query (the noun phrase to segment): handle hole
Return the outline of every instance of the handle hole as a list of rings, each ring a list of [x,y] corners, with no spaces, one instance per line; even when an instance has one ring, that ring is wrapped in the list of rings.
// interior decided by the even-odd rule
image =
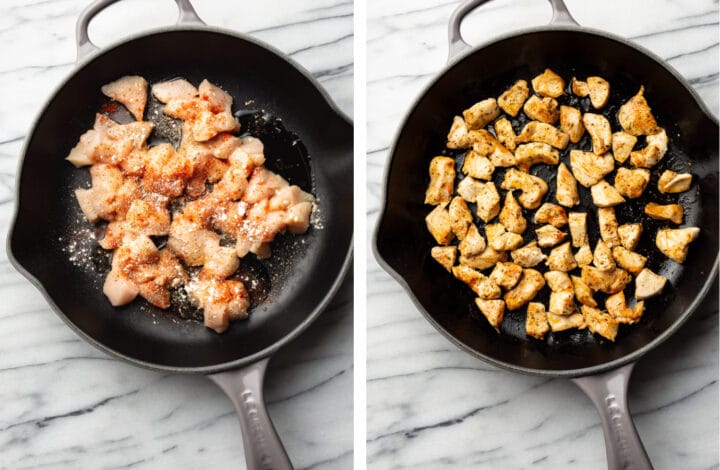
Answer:
[[[103,47],[127,36],[154,28],[175,24],[178,13],[177,8],[173,1],[168,0],[160,1],[134,0],[124,0],[111,5],[97,14],[90,22],[88,32],[91,41],[98,47]]]
[[[504,0],[500,1],[494,1],[475,9],[466,16],[461,25],[461,35],[467,43],[473,45],[483,43],[493,38],[518,29],[549,24],[552,16],[552,10],[548,1],[528,0]],[[507,52],[512,55],[512,50]]]

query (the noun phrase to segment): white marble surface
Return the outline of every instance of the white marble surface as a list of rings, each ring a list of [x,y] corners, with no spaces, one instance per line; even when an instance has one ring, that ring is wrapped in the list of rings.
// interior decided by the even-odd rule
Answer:
[[[605,451],[598,417],[590,401],[570,382],[529,377],[500,370],[470,357],[443,338],[419,313],[399,286],[377,264],[368,252],[367,460],[371,469],[428,469],[605,468]],[[702,469],[718,467],[718,303],[697,313],[673,338],[639,362],[631,384],[629,398],[637,427],[656,469]],[[446,32],[448,16],[458,2],[439,0],[370,1],[368,7],[368,154],[368,240],[375,225],[381,197],[383,171],[396,128],[411,102],[431,78],[443,68],[447,53]],[[718,114],[718,4],[713,0],[684,1],[568,0],[570,10],[581,24],[605,30],[633,39],[668,60],[695,87],[714,114]],[[550,18],[550,4],[541,0],[497,0],[474,12],[463,27],[471,43],[477,43],[509,30],[546,23]]]
[[[0,469],[56,468],[60,469],[141,468],[244,468],[239,425],[229,400],[205,377],[165,375],[142,370],[111,359],[77,338],[48,307],[39,293],[9,265],[3,243],[0,249],[0,385]],[[266,395],[275,424],[297,468],[343,469],[352,467],[352,387],[352,279],[348,279],[331,306],[309,330],[272,360],[266,381]],[[0,4],[0,148],[0,236],[4,242],[12,211],[14,176],[22,142],[37,111],[56,84],[72,70],[75,56],[74,34],[75,20],[88,0],[3,0]],[[286,0],[266,0],[262,2],[226,2],[194,0],[198,13],[208,23],[248,33],[284,50],[317,77],[343,110],[350,115],[353,101],[352,62],[353,2],[326,0],[309,3]],[[126,0],[100,15],[91,27],[91,38],[104,45],[131,32],[174,22],[176,15],[172,1]]]

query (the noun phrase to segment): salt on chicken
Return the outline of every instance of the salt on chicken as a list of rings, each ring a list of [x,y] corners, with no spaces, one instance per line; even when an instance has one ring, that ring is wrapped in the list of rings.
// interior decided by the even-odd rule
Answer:
[[[578,143],[582,137],[585,131],[585,126],[584,128],[581,112],[575,108],[570,106],[560,105],[560,127],[564,133],[568,136],[570,142],[574,143]]]
[[[527,82],[524,80],[519,80],[504,92],[502,94],[497,101],[498,105],[508,114],[513,117],[517,116],[517,115],[522,108],[530,93]]]
[[[676,229],[659,229],[656,238],[656,246],[664,255],[678,263],[684,263],[688,253],[689,244],[699,237],[700,231],[699,227],[688,227]]]
[[[645,205],[644,210],[645,214],[656,220],[670,221],[676,224],[681,224],[683,220],[683,214],[684,216],[683,207],[679,204],[672,204],[662,205],[652,202]]]
[[[102,86],[101,89],[102,93],[112,99],[124,105],[138,121],[142,121],[145,107],[147,102],[148,83],[142,76],[124,76],[119,79]]]
[[[558,172],[556,182],[556,199],[560,205],[570,208],[580,203],[580,199],[578,191],[576,179],[564,163],[560,163],[558,167]]]
[[[658,190],[662,193],[681,193],[686,191],[690,188],[692,181],[692,174],[688,173],[677,173],[671,170],[665,170],[661,175],[658,181]]]
[[[554,98],[548,97],[541,98],[536,95],[532,95],[525,103],[523,107],[524,113],[532,120],[544,122],[552,125],[558,121],[560,114],[558,103]]]
[[[448,202],[451,200],[453,194],[455,174],[454,159],[442,156],[436,156],[431,161],[429,167],[430,182],[426,191],[425,200],[426,204],[436,205]]]

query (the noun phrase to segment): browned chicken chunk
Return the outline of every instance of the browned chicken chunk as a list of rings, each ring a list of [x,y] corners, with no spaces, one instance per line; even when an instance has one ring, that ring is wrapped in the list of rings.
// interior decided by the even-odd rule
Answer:
[[[541,339],[546,335],[550,328],[548,322],[545,307],[542,303],[534,302],[530,302],[527,307],[526,324],[526,332],[528,336],[531,336],[537,339]]]
[[[526,245],[511,252],[511,256],[514,262],[525,268],[531,268],[544,261],[547,257],[543,254],[542,250],[538,247],[537,242],[534,241]]]
[[[688,227],[676,229],[660,229],[656,236],[656,245],[661,252],[669,258],[679,263],[683,263],[687,257],[689,244],[697,238],[700,233],[700,229],[696,227]]]
[[[689,173],[677,173],[670,170],[665,170],[660,177],[658,181],[658,188],[661,193],[681,193],[686,191],[690,188],[692,181],[692,175]]]
[[[502,300],[485,300],[478,297],[475,302],[478,308],[492,326],[498,331],[503,319],[505,310],[505,302]]]
[[[612,249],[612,254],[614,259],[619,266],[632,274],[637,275],[644,267],[647,261],[647,257],[629,250],[623,246],[617,246]]]
[[[557,122],[559,118],[559,114],[558,102],[553,98],[549,97],[541,98],[536,95],[532,95],[525,103],[523,107],[524,113],[531,119],[537,121],[541,121],[549,124],[553,124]]]
[[[660,294],[668,280],[663,276],[657,274],[645,267],[637,276],[635,280],[635,298],[639,300],[643,300]]]
[[[611,149],[612,143],[612,131],[609,121],[602,115],[590,113],[585,113],[583,116],[583,123],[585,128],[591,137],[593,148],[593,152],[597,155],[603,155]]]
[[[633,324],[640,320],[644,309],[644,301],[640,301],[632,308],[627,305],[625,296],[623,291],[618,292],[618,293],[611,295],[606,299],[605,306],[608,312],[618,323],[627,324]]]
[[[573,107],[562,105],[560,108],[560,127],[564,133],[568,135],[570,142],[574,143],[578,143],[584,134],[585,129],[582,120],[582,115],[580,111]]]
[[[463,116],[468,129],[482,129],[499,116],[500,111],[497,102],[494,98],[488,98],[475,104],[463,112]]]
[[[535,209],[540,206],[543,198],[547,192],[548,188],[547,183],[540,178],[518,170],[511,167],[505,174],[503,182],[501,184],[501,188],[507,190],[520,190],[521,194],[518,198],[519,203],[526,209]]]
[[[602,180],[591,187],[591,194],[593,202],[596,206],[601,208],[612,207],[623,203],[626,201],[615,188],[604,180]]]
[[[681,224],[683,219],[683,207],[678,204],[672,204],[662,205],[651,202],[646,205],[644,209],[645,214],[657,220],[663,220],[670,221],[676,224]]]
[[[576,299],[583,305],[591,306],[592,307],[596,307],[597,303],[594,298],[594,291],[583,281],[581,277],[575,276],[571,276],[571,279],[573,286]]]
[[[586,187],[590,187],[600,181],[614,169],[614,161],[612,155],[608,154],[601,155],[597,155],[593,153],[575,149],[570,151],[570,163],[574,176],[580,184]]]
[[[564,208],[558,205],[551,203],[543,203],[535,213],[533,220],[536,223],[540,223],[544,224],[548,223],[557,228],[563,227],[568,224],[568,217]]]
[[[624,131],[634,136],[655,134],[659,129],[656,121],[644,96],[644,87],[641,87],[637,94],[621,106],[618,112],[618,119]]]
[[[520,234],[524,232],[527,226],[527,222],[522,213],[522,209],[513,195],[513,191],[507,191],[504,205],[499,215],[499,219],[508,231]]]
[[[497,100],[499,106],[508,114],[513,117],[517,116],[517,115],[522,108],[529,95],[530,91],[525,80],[518,80],[514,85],[504,92]]]
[[[595,109],[601,109],[607,104],[610,93],[610,83],[598,76],[591,76],[587,78],[588,91],[591,103]]]
[[[560,163],[558,167],[558,173],[556,183],[556,199],[560,205],[567,207],[572,207],[580,203],[580,201],[576,179],[564,163]]]
[[[516,310],[530,302],[544,286],[545,282],[541,273],[532,269],[524,269],[519,283],[505,294],[504,299],[508,310]]]
[[[559,152],[547,144],[534,142],[535,143],[522,144],[517,147],[515,153],[515,165],[524,172],[529,173],[531,167],[536,164],[542,163],[556,166],[559,162]]]
[[[478,191],[476,199],[476,212],[479,218],[486,222],[488,222],[497,216],[500,210],[500,197],[493,182],[487,182]]]
[[[637,198],[642,195],[650,180],[650,171],[645,169],[637,169],[633,170],[622,167],[617,170],[615,178],[615,187],[619,194],[628,198]]]
[[[460,240],[464,239],[469,228],[473,221],[472,213],[464,200],[461,197],[457,196],[452,199],[449,205],[448,209],[451,219],[451,228],[456,237]]]
[[[452,218],[446,208],[448,203],[444,203],[435,207],[426,217],[426,223],[428,230],[435,239],[439,245],[448,245],[453,240],[454,236],[452,229]]]
[[[535,92],[542,96],[557,98],[564,94],[565,82],[558,74],[549,69],[545,69],[545,71],[541,74],[532,79],[532,85]]]
[[[632,251],[636,248],[643,230],[642,224],[638,223],[632,224],[624,224],[617,227],[617,236],[621,245],[628,250]]]
[[[629,157],[637,141],[637,137],[622,131],[617,131],[612,136],[612,149],[615,160],[620,163],[624,163]]]
[[[499,119],[494,123],[494,127],[497,138],[500,143],[506,147],[509,151],[514,151],[516,147],[516,141],[517,137],[510,121],[503,117],[504,118]]]
[[[606,243],[608,247],[613,248],[620,244],[620,240],[618,228],[618,224],[614,208],[612,206],[607,208],[598,208],[597,214],[600,233],[602,240]]]
[[[498,285],[504,289],[508,290],[513,288],[519,281],[523,270],[520,265],[510,262],[498,262],[491,273],[490,278]]]
[[[545,248],[552,247],[560,243],[566,238],[567,234],[564,232],[549,224],[548,224],[538,228],[535,231],[539,246]]]
[[[434,259],[449,272],[450,272],[456,260],[457,254],[457,248],[454,246],[436,246],[431,249],[431,255],[433,259]]]
[[[455,171],[454,160],[448,157],[438,156],[432,159],[429,166],[430,182],[426,191],[425,200],[426,204],[436,205],[448,202],[451,200],[454,188]]]
[[[616,264],[614,259],[612,253],[611,249],[600,239],[597,243],[595,250],[593,254],[593,264],[599,269],[603,271],[614,271],[616,268]]]
[[[569,140],[569,135],[553,126],[544,122],[534,121],[530,121],[523,129],[516,139],[516,143],[523,143],[532,142],[543,143],[558,149],[563,149],[567,147]]]
[[[569,225],[573,247],[579,248],[588,244],[587,225],[587,214],[578,212],[570,212],[569,217]]]
[[[572,251],[570,241],[552,249],[547,260],[547,264],[550,270],[568,272],[576,268],[577,264]]]
[[[584,305],[581,308],[585,324],[590,331],[606,338],[611,341],[615,340],[618,330],[618,323],[611,315],[596,308],[595,308]]]

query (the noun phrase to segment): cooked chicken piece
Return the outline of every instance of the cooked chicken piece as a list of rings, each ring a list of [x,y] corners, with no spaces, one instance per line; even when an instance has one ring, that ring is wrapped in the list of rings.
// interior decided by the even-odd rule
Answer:
[[[190,296],[204,312],[204,322],[205,326],[221,333],[227,330],[230,321],[247,317],[247,311],[250,306],[249,296],[243,284],[239,281],[227,280],[201,280],[190,283],[187,289]]]
[[[660,294],[668,280],[663,276],[657,274],[645,267],[637,276],[635,280],[635,298],[638,300],[643,300]]]
[[[526,319],[526,334],[537,339],[542,339],[549,330],[550,329],[547,318],[547,315],[544,304],[536,302],[528,303]]]
[[[618,323],[627,324],[634,324],[641,318],[644,308],[644,301],[639,301],[632,309],[627,305],[625,296],[623,290],[610,296],[606,299],[605,306],[609,314],[613,316]]]
[[[532,84],[534,91],[540,95],[555,98],[562,96],[564,93],[565,83],[562,78],[550,69],[545,69],[545,71],[541,74],[532,79]]]
[[[451,157],[437,156],[431,160],[429,167],[430,182],[426,191],[425,200],[425,204],[436,205],[449,202],[452,197],[454,186],[455,172],[454,161]]]
[[[524,172],[529,172],[531,167],[536,164],[541,163],[552,165],[557,165],[559,162],[559,153],[548,144],[533,142],[535,143],[523,144],[518,146],[515,152],[515,165]]]
[[[576,312],[577,308],[574,302],[574,293],[571,291],[553,291],[550,295],[548,311],[556,315],[570,315]]]
[[[479,218],[486,222],[488,222],[497,216],[500,210],[500,197],[493,182],[486,182],[478,193],[475,201],[476,203],[476,212]]]
[[[449,205],[448,209],[452,222],[451,226],[456,238],[460,241],[464,239],[469,228],[473,221],[473,216],[465,201],[461,197],[457,196],[452,199]]]
[[[507,232],[505,227],[500,222],[495,224],[490,224],[486,225],[485,230],[489,246],[498,251],[511,251],[521,246],[523,241],[522,236],[516,233],[511,232]]]
[[[547,316],[547,320],[553,333],[575,328],[582,329],[586,327],[583,317],[579,312],[568,316],[557,315],[548,311]]]
[[[544,274],[544,278],[547,284],[551,291],[556,292],[568,292],[573,293],[574,288],[570,278],[566,272],[560,271],[548,271]]]
[[[474,140],[470,134],[464,119],[459,116],[454,116],[452,125],[447,137],[447,141],[446,146],[451,149],[461,149],[471,147]]]
[[[618,330],[619,324],[612,316],[596,308],[583,305],[581,309],[583,316],[584,322],[590,332],[600,335],[611,341],[615,340]]]
[[[677,173],[670,170],[665,170],[660,177],[658,181],[658,188],[661,193],[681,193],[688,190],[690,188],[692,181],[692,174],[688,173]]]
[[[641,86],[637,94],[621,106],[618,112],[618,119],[623,129],[628,133],[635,136],[642,135],[648,135],[656,133],[659,129],[649,106],[644,96],[644,87]]]
[[[513,117],[516,117],[528,97],[530,92],[526,80],[519,80],[511,87],[501,94],[497,101],[499,106],[508,114]]]
[[[580,203],[580,200],[577,187],[577,182],[575,178],[564,163],[560,163],[558,169],[556,193],[556,199],[560,205],[567,207],[572,207]]]
[[[536,266],[547,258],[538,246],[537,242],[532,242],[511,252],[511,256],[514,262],[525,268],[530,268]]]
[[[612,134],[612,150],[615,160],[620,163],[624,163],[630,155],[637,141],[637,137],[622,131],[619,131]]]
[[[615,178],[615,187],[621,195],[630,198],[637,198],[641,196],[650,180],[650,171],[645,169],[637,169],[633,170],[622,167],[620,167],[617,171]]]
[[[697,238],[700,233],[700,229],[696,227],[687,227],[676,229],[660,229],[657,234],[656,239],[656,244],[660,251],[669,258],[679,263],[683,263],[687,256],[689,244]]]
[[[592,307],[596,307],[597,303],[593,297],[595,292],[583,281],[581,277],[576,276],[572,276],[571,278],[574,291],[576,299],[583,305],[591,306]]]
[[[175,79],[173,80],[167,81],[154,84],[151,89],[153,96],[163,103],[167,103],[174,100],[188,100],[197,97],[199,93],[197,88],[184,79]]]
[[[454,246],[436,246],[431,249],[431,255],[433,259],[434,259],[449,272],[450,272],[456,260],[457,254],[457,248]]]
[[[530,142],[543,143],[558,149],[564,149],[567,147],[569,140],[568,134],[547,123],[536,121],[530,121],[523,129],[516,139],[516,143],[523,143]]]
[[[581,97],[585,97],[589,95],[589,87],[587,82],[577,80],[574,76],[571,82],[571,88],[574,95]]]
[[[574,143],[578,143],[584,134],[585,129],[582,120],[582,114],[578,109],[569,106],[561,105],[560,108],[560,127],[564,133],[568,135],[570,142]]]
[[[513,288],[519,281],[523,270],[520,265],[510,262],[498,262],[495,266],[489,277],[498,285],[504,289],[508,290]]]
[[[630,274],[619,268],[613,271],[603,271],[592,266],[584,266],[581,270],[581,278],[590,288],[596,291],[601,291],[610,294],[616,293],[624,289],[626,285],[632,281]]]
[[[541,273],[532,269],[524,269],[522,276],[518,284],[512,289],[507,292],[504,297],[507,309],[512,311],[518,309],[531,301],[544,286],[545,282]]]
[[[143,178],[143,184],[147,190],[170,197],[178,197],[183,193],[187,181],[192,175],[193,170],[191,162],[176,152],[172,145],[168,144],[160,144],[148,149],[146,156],[146,166]]]
[[[505,308],[505,302],[502,300],[485,300],[478,297],[475,301],[478,308],[488,321],[498,332],[504,316]]]
[[[499,262],[505,262],[507,259],[507,253],[502,251],[497,251],[489,246],[478,255],[470,257],[461,256],[459,260],[460,264],[477,269],[484,270],[492,268]]]
[[[526,209],[535,209],[539,207],[548,189],[547,183],[540,178],[518,170],[514,168],[511,168],[505,173],[503,182],[501,184],[501,188],[507,190],[521,190],[522,192],[518,199],[519,203]]]
[[[585,113],[583,116],[583,123],[585,128],[591,137],[593,148],[593,152],[597,155],[603,155],[611,149],[612,143],[612,131],[609,121],[602,115],[590,113]]]
[[[607,81],[600,77],[592,76],[587,78],[588,91],[589,93],[591,103],[595,109],[601,109],[607,104],[610,92],[610,85]]]
[[[466,202],[470,202],[475,203],[479,194],[480,194],[485,186],[485,183],[480,182],[469,176],[464,177],[457,186],[457,192]]]
[[[638,253],[633,252],[622,246],[613,247],[612,253],[614,259],[619,266],[633,274],[636,275],[643,269],[647,261],[646,257]]]
[[[81,136],[76,146],[72,148],[66,159],[76,167],[80,167],[100,162],[116,165],[121,165],[132,155],[141,155],[146,147],[146,141],[153,129],[153,122],[134,122],[127,124],[119,124],[103,114],[97,114],[93,129],[86,132]]]
[[[448,203],[444,203],[437,206],[426,216],[426,223],[428,230],[435,239],[439,245],[448,245],[453,240],[454,236],[452,229],[453,220],[446,208]]]
[[[535,228],[535,232],[538,240],[538,245],[543,248],[552,247],[563,241],[568,234],[560,230],[549,224],[548,224],[536,229]]]
[[[593,202],[596,206],[601,208],[606,207],[612,207],[625,202],[625,200],[614,187],[604,180],[602,180],[591,187],[591,193]]]
[[[628,250],[632,251],[636,248],[643,230],[642,224],[638,223],[626,224],[620,225],[617,229],[617,234],[620,244]]]
[[[477,227],[471,223],[468,230],[466,231],[466,235],[459,244],[458,248],[462,256],[471,257],[481,254],[486,249],[487,245],[485,240],[479,232]]]
[[[570,163],[574,176],[580,184],[586,187],[590,187],[602,180],[604,176],[610,173],[614,168],[614,161],[611,154],[597,155],[593,153],[580,150],[570,150]]]
[[[472,150],[469,150],[464,159],[464,163],[462,169],[463,173],[477,179],[490,180],[495,168],[488,158],[481,156]]]
[[[575,254],[575,259],[579,267],[590,265],[593,261],[594,256],[592,251],[589,245],[582,245],[579,249]]]
[[[644,209],[645,214],[656,220],[665,220],[670,221],[676,224],[681,224],[683,219],[683,207],[678,204],[674,204],[662,205],[651,202],[646,205]]]
[[[525,103],[523,107],[524,113],[531,119],[537,121],[541,121],[549,124],[553,124],[557,122],[559,118],[558,102],[553,98],[549,97],[541,98],[536,95],[532,95]]]
[[[646,137],[646,147],[640,150],[631,152],[630,157],[630,163],[632,166],[644,168],[650,168],[657,164],[664,156],[667,151],[668,139],[667,135],[664,129],[660,129],[660,131]]]
[[[551,203],[543,203],[542,205],[535,213],[533,221],[537,224],[541,223],[545,224],[548,223],[557,228],[563,227],[568,224],[568,217],[564,208],[558,205]]]
[[[499,116],[500,112],[497,102],[494,98],[489,98],[476,103],[472,106],[464,111],[463,112],[463,116],[468,129],[482,129]]]
[[[479,129],[481,130],[475,131],[477,138],[472,146],[474,151],[481,156],[488,157],[493,165],[496,167],[507,167],[515,165],[515,159],[513,153],[506,148],[488,131],[484,129]]]
[[[503,117],[495,122],[494,125],[495,133],[499,142],[506,147],[509,151],[514,151],[516,146],[516,139],[517,137],[513,128],[509,120]]]
[[[550,270],[569,272],[577,267],[577,263],[575,259],[569,242],[552,249],[546,263]]]
[[[508,231],[520,234],[524,232],[527,226],[527,222],[522,213],[522,209],[513,195],[513,191],[508,191],[506,194],[505,203],[499,215],[499,219]]]
[[[142,76],[124,76],[117,80],[107,84],[101,87],[102,93],[112,99],[124,105],[133,115],[137,121],[142,121],[147,99],[147,82]]]
[[[614,208],[612,206],[607,208],[598,208],[597,214],[598,218],[598,224],[602,240],[611,248],[620,245],[620,241],[618,224]]]
[[[573,246],[578,248],[588,244],[587,225],[587,214],[578,212],[570,212],[568,217],[571,236]]]
[[[488,300],[500,298],[501,290],[497,284],[489,278],[469,267],[461,265],[452,267],[452,272],[455,277],[465,283],[482,299]]]
[[[601,240],[599,240],[596,246],[593,256],[593,264],[599,269],[603,271],[614,271],[616,268],[616,264],[614,258],[613,258],[611,249]]]

